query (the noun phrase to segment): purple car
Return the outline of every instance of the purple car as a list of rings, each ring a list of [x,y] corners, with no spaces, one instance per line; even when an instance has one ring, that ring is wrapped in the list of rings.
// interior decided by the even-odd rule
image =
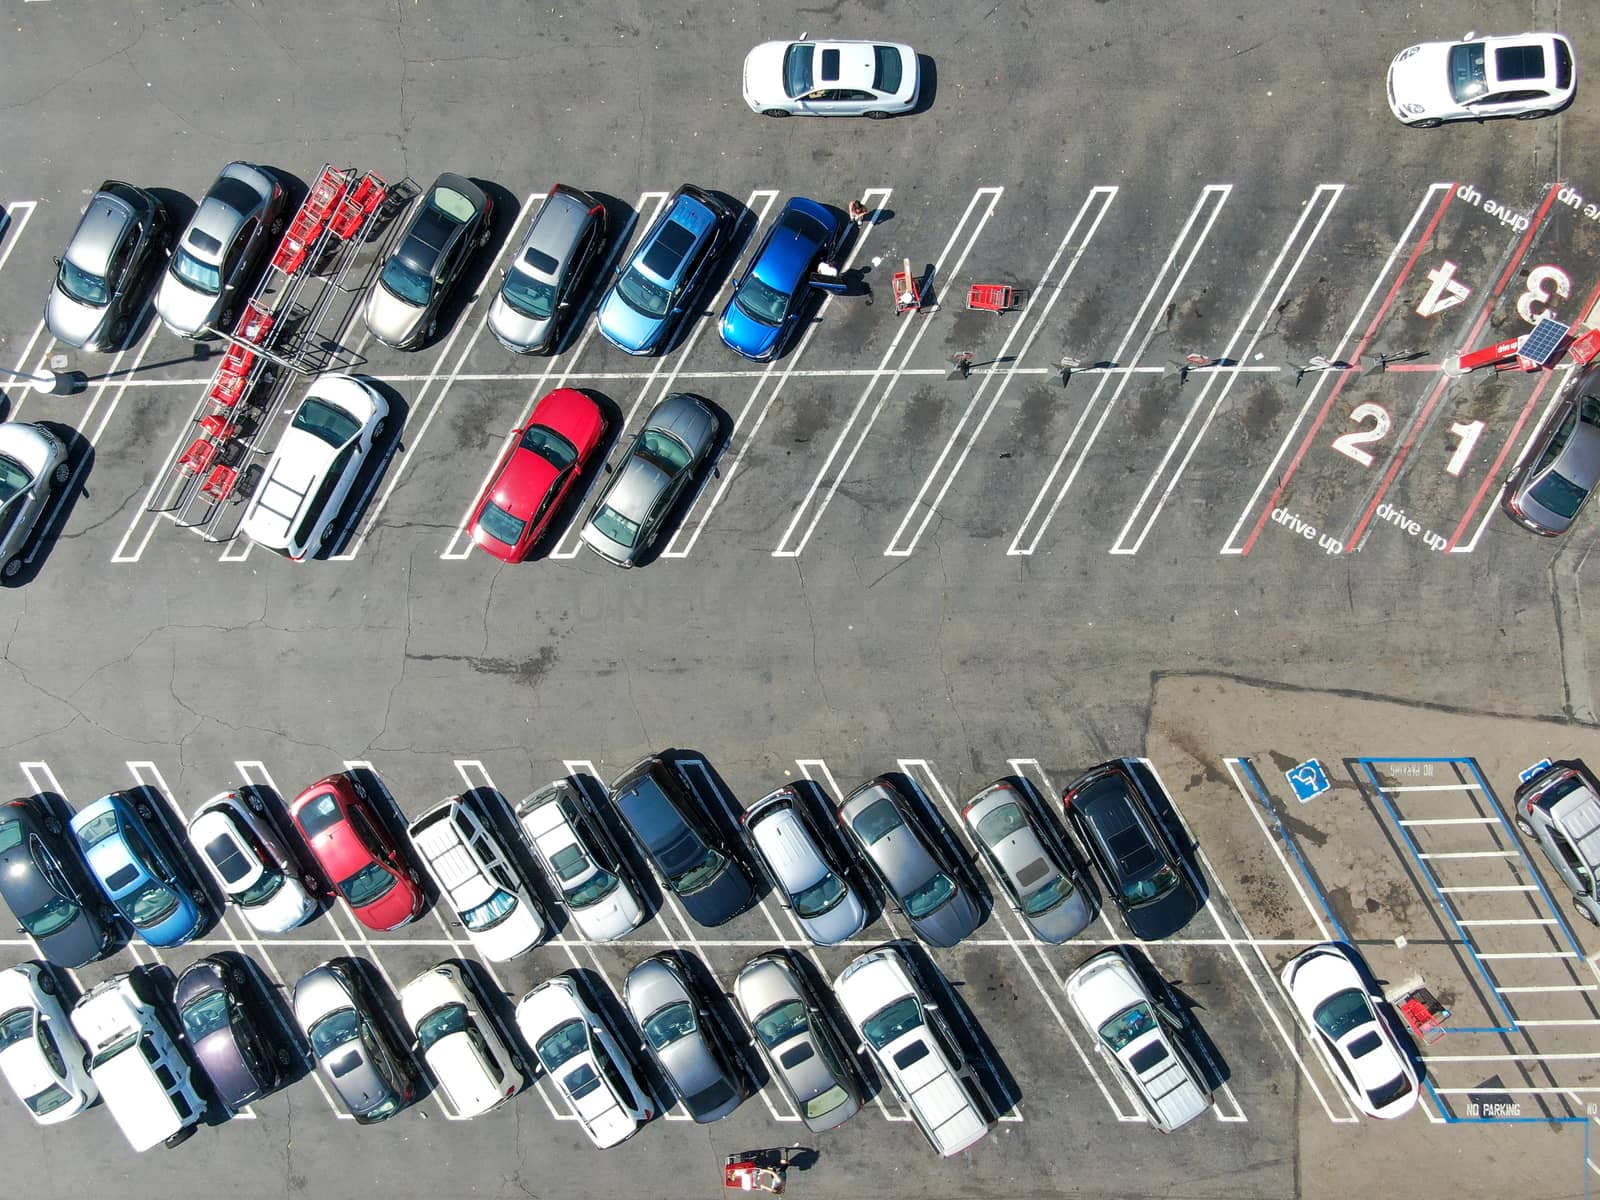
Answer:
[[[233,1112],[283,1085],[295,1056],[277,1031],[283,1026],[253,964],[244,955],[221,953],[198,960],[181,974],[174,999],[192,1047],[219,1099]]]

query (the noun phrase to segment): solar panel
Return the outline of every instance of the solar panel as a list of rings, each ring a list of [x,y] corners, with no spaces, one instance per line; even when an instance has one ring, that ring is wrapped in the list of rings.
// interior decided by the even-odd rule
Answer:
[[[1527,336],[1518,352],[1518,356],[1538,366],[1546,366],[1556,354],[1570,332],[1569,325],[1547,317],[1542,319]]]

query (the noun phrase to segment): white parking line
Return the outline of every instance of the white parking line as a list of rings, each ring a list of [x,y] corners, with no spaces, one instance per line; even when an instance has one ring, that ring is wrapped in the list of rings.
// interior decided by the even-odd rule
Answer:
[[[1497,850],[1491,851],[1422,852],[1418,852],[1417,857],[1422,860],[1477,859],[1488,858],[1516,858],[1521,857],[1517,851],[1507,851]]]
[[[999,374],[1000,382],[965,439],[953,467],[946,473],[943,465],[961,438],[989,383],[997,376],[986,372],[924,480],[883,553],[891,557],[905,557],[912,554],[964,464],[1016,371],[1007,369]],[[1049,288],[1049,299],[1036,314],[1016,359],[1026,358],[1092,240],[1118,191],[1115,186],[1096,186],[1089,192],[1041,277],[1047,284],[1059,261],[1077,237],[1079,228],[1098,200],[1091,220],[1061,276]],[[1013,324],[995,357],[998,362],[1006,362],[1012,341],[1024,330],[1024,320]],[[908,540],[901,541],[920,510],[921,518]],[[937,480],[939,489],[930,501],[924,499]]]
[[[1292,869],[1284,856],[1282,846],[1269,830],[1259,811],[1259,806],[1239,776],[1237,768],[1243,760],[1229,756],[1223,760],[1241,798],[1252,815],[1265,840],[1273,850],[1286,877],[1290,879],[1301,898],[1305,909],[1317,927],[1324,941],[1334,940],[1318,909],[1311,902],[1298,872]]]
[[[406,466],[416,457],[418,447],[441,409],[458,372],[487,323],[491,305],[486,305],[452,370],[445,376],[420,427],[412,431],[410,417],[434,383],[439,381],[438,368],[449,356],[462,332],[471,323],[470,311],[484,295],[493,291],[499,264],[505,254],[519,244],[518,231],[529,212],[548,192],[538,191],[527,195],[505,239],[484,275],[479,289],[462,308],[460,318],[433,363],[433,369],[409,407],[406,426],[397,433],[404,447],[403,453],[395,456],[398,460],[389,462],[386,486],[367,512],[364,525],[351,544],[330,559],[334,561],[350,561],[358,555],[368,536],[376,527],[389,500],[404,475]],[[352,511],[361,511],[359,503]]]
[[[1211,184],[1203,190],[1110,360],[1117,363],[1139,362],[1165,322],[1165,315],[1231,192],[1231,184]],[[1011,555],[1033,555],[1132,375],[1118,374],[1116,384],[1104,406],[1099,401],[1112,377],[1109,373],[1100,378],[1033,501],[1006,554]],[[1081,431],[1098,406],[1099,416],[1029,540],[1024,541],[1051,492],[1057,477],[1074,449]],[[1172,274],[1174,263],[1209,206],[1209,213],[1180,269]],[[1154,314],[1130,357],[1128,351],[1146,314],[1154,306]],[[1171,273],[1171,283],[1158,303],[1156,295]]]
[[[1439,818],[1429,819],[1403,819],[1398,822],[1402,827],[1466,825],[1497,825],[1502,823],[1499,817],[1493,816],[1479,817]]]
[[[44,333],[46,327],[44,319],[40,318],[12,369],[13,376],[0,377],[0,384],[16,392],[16,397],[8,412],[8,419],[15,419],[14,415],[33,389],[31,385],[16,379],[13,375],[27,373],[28,369],[26,365],[40,336]]]
[[[1249,360],[1259,342],[1279,322],[1284,298],[1344,190],[1344,184],[1320,184],[1301,210],[1300,216],[1220,356],[1224,360]],[[1226,376],[1206,412],[1149,513],[1145,513],[1146,504],[1161,481],[1219,377],[1207,372],[1203,385],[1165,451],[1119,533],[1109,553],[1129,556],[1138,552],[1239,378],[1237,372]],[[1291,266],[1282,275],[1276,292],[1263,310],[1261,301],[1295,245],[1301,246]],[[1249,321],[1260,311],[1259,324],[1242,347],[1236,349]],[[1306,231],[1313,214],[1318,214],[1314,224]],[[1143,516],[1136,535],[1128,540]]]
[[[547,357],[541,370],[531,375],[511,375],[506,378],[527,383],[533,392],[511,431],[524,426],[530,418],[534,405],[549,391],[564,386],[598,327],[593,320],[589,320],[574,346],[563,360],[553,354]],[[475,547],[466,533],[479,498],[488,487],[496,469],[510,448],[512,433],[508,433],[489,465],[441,558],[447,561],[465,560]],[[627,226],[611,239],[614,244],[606,258],[593,272],[594,288],[609,279],[637,223],[637,215],[649,199],[654,198],[658,209],[668,196],[666,192],[645,192],[632,208]],[[554,388],[546,386],[558,364],[562,367]],[[458,375],[458,381],[476,380],[478,376]]]
[[[1600,990],[1600,985],[1590,984],[1567,984],[1563,985],[1517,986],[1498,986],[1493,989],[1497,992],[1507,994],[1535,993],[1574,992],[1588,992]]]
[[[1465,927],[1534,925],[1551,926],[1560,924],[1556,919],[1548,918],[1493,919],[1495,920],[1479,919],[1475,920],[1457,918],[1456,924]]]
[[[797,365],[818,329],[836,296],[828,291],[798,346],[784,358],[781,371],[777,360],[769,364],[758,377],[743,408],[734,421],[734,431],[744,430],[747,417],[765,385],[772,381],[772,386],[753,424],[745,431],[738,450],[727,470],[721,471],[719,485],[702,510],[691,509],[662,553],[663,558],[683,558],[688,556],[732,481],[785,384],[797,371]],[[875,228],[874,220],[869,220],[865,232],[852,243],[850,254],[841,266],[841,273],[849,273]],[[888,202],[892,189],[873,188],[862,191],[862,202],[869,205],[874,217]],[[689,531],[687,544],[678,547],[687,527]],[[690,519],[698,510],[698,518],[690,528]]]
[[[878,365],[844,423],[811,485],[800,501],[772,557],[799,557],[881,412],[889,396],[932,323],[927,313],[914,313],[899,324]],[[1004,190],[1000,187],[979,187],[933,265],[932,277],[942,290],[946,274],[953,284],[967,257],[991,217]],[[850,437],[867,402],[881,379],[883,386],[876,403],[859,430],[836,475],[828,477],[836,458]],[[989,200],[948,272],[943,266],[982,199]],[[913,323],[917,326],[897,370],[887,367]],[[806,525],[794,545],[790,543],[802,521]]]
[[[18,242],[23,231],[29,223],[38,205],[36,200],[9,201],[2,207],[8,218],[4,224],[0,226],[0,270],[3,270]]]
[[[1393,794],[1408,792],[1438,792],[1477,791],[1481,790],[1481,785],[1475,782],[1457,782],[1442,784],[1420,784],[1416,785],[1384,784],[1382,790]]]
[[[1478,886],[1440,886],[1437,890],[1442,894],[1465,894],[1499,892],[1534,892],[1539,890],[1538,885],[1480,885]]]
[[[1481,961],[1510,960],[1559,959],[1575,959],[1583,957],[1572,951],[1511,952],[1495,953],[1483,953],[1474,951],[1474,956]]]

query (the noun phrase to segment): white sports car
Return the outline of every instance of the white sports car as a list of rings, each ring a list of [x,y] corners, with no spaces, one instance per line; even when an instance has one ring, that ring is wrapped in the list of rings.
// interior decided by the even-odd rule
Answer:
[[[1434,128],[1446,121],[1515,116],[1526,119],[1552,114],[1568,105],[1575,91],[1577,70],[1571,43],[1561,34],[1531,32],[1518,35],[1474,39],[1472,33],[1460,42],[1431,42],[1410,46],[1395,57],[1388,71],[1388,99],[1393,113],[1401,122],[1416,128]]]
[[[904,44],[857,41],[807,41],[803,39],[793,42],[773,41],[756,46],[746,57],[743,74],[743,98],[752,111],[771,117],[808,116],[863,116],[880,119],[912,110],[918,101],[920,85],[918,59],[912,48]]]
[[[1388,1020],[1377,1006],[1385,1004],[1382,996],[1368,991],[1366,973],[1356,965],[1355,952],[1343,943],[1331,942],[1311,947],[1285,965],[1281,978],[1312,1040],[1354,1104],[1371,1117],[1387,1119],[1402,1116],[1415,1106],[1421,1083],[1411,1056],[1398,1042]]]

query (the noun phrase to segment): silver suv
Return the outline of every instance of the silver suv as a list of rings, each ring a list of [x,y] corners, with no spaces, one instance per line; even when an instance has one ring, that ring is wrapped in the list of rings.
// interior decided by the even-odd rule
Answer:
[[[1600,924],[1600,903],[1595,896],[1595,878],[1600,872],[1600,785],[1583,762],[1575,760],[1554,763],[1521,785],[1515,793],[1515,823],[1520,832],[1538,844],[1554,869],[1572,891],[1574,906],[1583,917],[1593,924]]]

